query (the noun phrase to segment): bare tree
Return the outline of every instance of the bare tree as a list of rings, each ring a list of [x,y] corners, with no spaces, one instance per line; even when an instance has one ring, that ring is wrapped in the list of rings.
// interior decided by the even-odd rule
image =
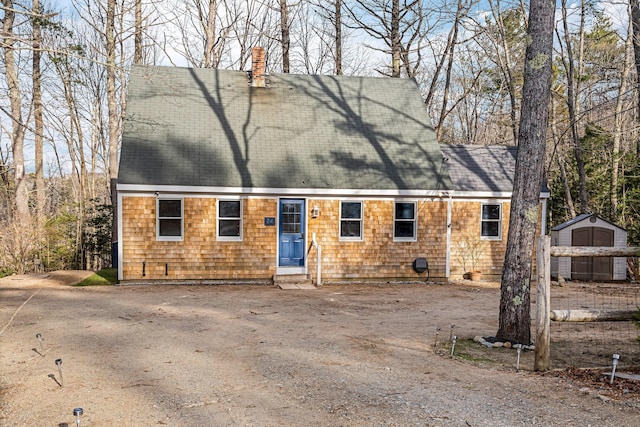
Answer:
[[[342,14],[343,0],[334,0],[330,1],[320,0],[314,0],[312,4],[315,8],[322,21],[318,24],[316,29],[319,39],[319,43],[325,46],[329,54],[333,59],[333,74],[338,75],[343,75],[343,33],[342,29],[343,25]]]
[[[640,4],[639,0],[629,0],[631,7],[631,11],[632,31],[633,37],[634,59],[636,71],[636,103],[637,101],[636,115],[637,121],[640,122]],[[640,138],[636,145],[636,151],[637,155],[640,155]]]
[[[539,214],[539,198],[543,176],[551,83],[555,2],[551,0],[531,0],[528,27],[528,37],[530,42],[527,48],[525,60],[523,94],[518,140],[518,154],[516,165],[505,260],[501,283],[501,293],[499,317],[499,326],[496,336],[498,340],[527,344],[531,343],[530,312],[530,299],[533,250]]]
[[[424,25],[427,21],[422,2],[418,0],[400,2],[400,0],[355,0],[343,6],[353,22],[349,27],[362,30],[371,37],[384,43],[385,48],[370,46],[370,49],[382,51],[391,56],[390,71],[380,71],[392,77],[400,77],[403,65],[409,77],[414,77],[415,67],[413,66],[414,62],[411,58],[412,54],[420,55],[420,50],[413,46],[425,36]],[[420,63],[419,57],[414,63]]]
[[[616,98],[616,103],[614,117],[614,121],[613,140],[611,158],[612,162],[611,167],[610,194],[610,208],[609,217],[613,219],[617,218],[618,208],[618,193],[622,138],[623,128],[623,112],[629,77],[632,66],[633,33],[632,32],[632,16],[631,7],[628,5],[629,13],[629,21],[625,43],[624,58],[620,73],[620,80],[618,94]]]
[[[120,115],[117,103],[116,72],[116,47],[115,24],[116,0],[107,0],[107,7],[104,34],[105,34],[106,62],[107,99],[109,122],[108,120],[109,136],[109,149],[108,172],[110,184],[111,203],[113,215],[112,242],[116,242],[118,234],[117,214],[117,191],[116,186],[118,170],[118,155],[120,128]]]
[[[32,9],[33,14],[32,21],[33,42],[32,61],[32,96],[34,119],[35,168],[36,184],[36,205],[38,232],[44,219],[45,207],[45,188],[43,167],[44,165],[44,151],[43,136],[44,132],[41,81],[42,76],[41,69],[41,44],[40,5],[39,0],[33,0]]]
[[[27,189],[27,178],[25,173],[24,144],[26,126],[23,121],[22,106],[22,96],[17,66],[15,58],[17,37],[13,30],[16,16],[15,6],[12,0],[2,0],[4,16],[2,31],[2,47],[4,55],[5,71],[5,76],[9,92],[11,129],[11,139],[14,173],[16,220],[22,224],[28,224],[30,217]]]
[[[283,73],[290,73],[290,45],[291,47],[290,38],[290,25],[288,15],[287,3],[286,0],[279,0],[280,14],[281,43],[282,55],[282,69]]]
[[[135,4],[135,23],[134,46],[134,64],[141,64],[143,61],[143,29],[142,6],[142,0],[134,0]]]
[[[576,76],[582,76],[585,16],[585,5],[584,0],[581,3],[580,25],[578,39],[578,47],[577,70],[576,69],[576,58],[574,57],[573,46],[567,13],[567,0],[562,0],[562,14],[563,18],[562,22],[564,31],[565,51],[561,58],[564,64],[564,68],[567,81],[567,104],[573,144],[579,179],[580,208],[582,213],[588,212],[588,198],[586,186],[586,175],[578,124],[578,119],[580,111],[579,97],[581,80],[580,77],[576,80]]]

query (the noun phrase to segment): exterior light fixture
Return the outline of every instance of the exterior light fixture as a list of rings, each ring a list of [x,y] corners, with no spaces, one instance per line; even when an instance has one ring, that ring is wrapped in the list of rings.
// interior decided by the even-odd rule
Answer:
[[[320,214],[320,208],[316,205],[315,205],[312,210],[311,213],[312,218],[318,218]]]

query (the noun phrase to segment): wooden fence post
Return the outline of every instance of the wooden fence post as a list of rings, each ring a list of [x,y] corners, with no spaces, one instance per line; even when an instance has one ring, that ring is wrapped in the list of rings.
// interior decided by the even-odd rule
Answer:
[[[534,371],[545,371],[550,369],[550,268],[550,236],[541,236],[538,241],[537,262],[537,275],[536,314],[536,337],[535,346]]]

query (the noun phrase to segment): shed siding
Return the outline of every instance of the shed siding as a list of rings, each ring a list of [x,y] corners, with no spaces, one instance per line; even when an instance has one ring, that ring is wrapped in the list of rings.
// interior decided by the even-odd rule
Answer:
[[[552,232],[552,239],[555,235],[558,237],[552,240],[552,245],[563,246],[573,246],[572,237],[573,230],[586,227],[599,227],[614,230],[614,247],[627,247],[627,232],[624,230],[612,224],[597,217],[595,222],[591,222],[589,217],[561,229]],[[560,257],[556,258],[552,258],[552,275],[556,277],[572,278],[571,265],[572,262],[570,257]],[[626,280],[626,258],[620,257],[615,257],[613,263],[613,280]]]

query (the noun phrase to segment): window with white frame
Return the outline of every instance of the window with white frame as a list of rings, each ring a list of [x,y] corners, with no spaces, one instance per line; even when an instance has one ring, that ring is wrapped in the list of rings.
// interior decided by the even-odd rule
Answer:
[[[486,204],[482,204],[481,219],[481,237],[484,239],[493,239],[497,240],[501,239],[501,224],[502,220],[501,215],[501,205],[493,203],[493,204],[488,203]]]
[[[417,219],[416,202],[396,202],[394,210],[394,241],[417,241]]]
[[[158,198],[157,201],[157,233],[156,231],[157,240],[170,241],[179,241],[183,240],[183,200],[181,199]]]
[[[340,208],[340,240],[347,241],[359,241],[363,240],[363,203],[360,201],[342,201]]]
[[[242,205],[241,200],[218,200],[217,225],[217,240],[239,241],[242,240]]]

